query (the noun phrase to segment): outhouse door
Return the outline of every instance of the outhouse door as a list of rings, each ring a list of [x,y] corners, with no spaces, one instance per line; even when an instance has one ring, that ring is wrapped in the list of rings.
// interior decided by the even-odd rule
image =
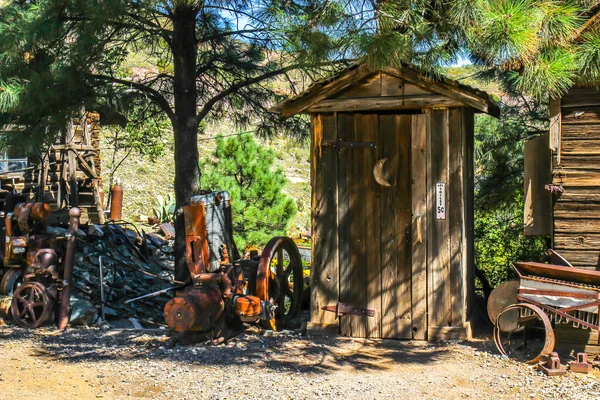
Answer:
[[[337,141],[335,145],[338,155],[337,174],[339,262],[339,302],[352,307],[355,311],[339,317],[341,335],[356,337],[377,337],[403,339],[425,339],[427,330],[426,259],[427,238],[426,227],[427,116],[423,114],[387,114],[337,113]],[[334,143],[323,143],[326,147]]]

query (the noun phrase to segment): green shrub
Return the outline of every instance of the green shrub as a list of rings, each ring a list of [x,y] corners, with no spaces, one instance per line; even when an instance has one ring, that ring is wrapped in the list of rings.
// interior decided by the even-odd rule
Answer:
[[[224,139],[218,137],[216,150],[203,161],[201,166],[202,174],[200,183],[202,189],[216,191],[225,190],[231,193],[234,234],[235,241],[239,248],[243,248],[247,245],[264,246],[272,236],[288,234],[290,220],[298,213],[294,200],[282,191],[286,184],[287,180],[282,169],[274,166],[275,152],[260,145],[250,133]]]

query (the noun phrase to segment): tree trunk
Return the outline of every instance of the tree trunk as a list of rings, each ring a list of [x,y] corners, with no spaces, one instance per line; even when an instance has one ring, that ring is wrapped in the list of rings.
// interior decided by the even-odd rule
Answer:
[[[175,279],[186,282],[190,281],[190,275],[186,262],[185,229],[182,211],[183,206],[189,204],[192,195],[197,192],[200,178],[198,162],[199,158],[197,145],[198,127],[196,104],[196,59],[197,53],[196,46],[195,25],[197,12],[190,6],[179,6],[174,10],[172,46],[174,69],[174,90],[175,120],[173,124],[175,140],[175,180],[174,184],[176,200],[176,209],[175,228],[176,234],[174,251],[175,259]]]

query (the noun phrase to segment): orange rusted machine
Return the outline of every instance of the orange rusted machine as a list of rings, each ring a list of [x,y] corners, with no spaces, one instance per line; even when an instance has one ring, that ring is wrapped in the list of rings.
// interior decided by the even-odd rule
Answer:
[[[67,327],[74,254],[76,249],[75,234],[78,230],[80,211],[76,208],[69,209],[69,229],[57,231],[57,227],[49,227],[47,223],[53,214],[49,204],[41,202],[17,203],[12,212],[6,213],[2,235],[5,243],[0,284],[0,294],[13,298],[10,303],[11,315],[17,325],[27,328],[36,328],[56,320],[59,328],[63,329]],[[63,217],[54,215],[59,219]]]
[[[177,293],[165,306],[164,317],[169,327],[178,332],[194,331],[212,333],[213,337],[218,337],[226,323],[245,322],[260,322],[268,328],[279,330],[299,314],[303,288],[303,270],[300,254],[294,242],[289,237],[275,237],[268,242],[260,256],[256,251],[241,259],[235,245],[232,232],[231,199],[228,192],[216,192],[193,197],[191,203],[183,209],[186,235],[187,264],[191,275],[192,284]]]

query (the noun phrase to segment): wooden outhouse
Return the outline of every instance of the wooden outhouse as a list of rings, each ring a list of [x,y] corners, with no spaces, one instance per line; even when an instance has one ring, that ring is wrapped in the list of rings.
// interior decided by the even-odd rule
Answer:
[[[311,276],[311,328],[333,328],[343,336],[408,339],[466,338],[469,334],[469,299],[473,290],[473,145],[474,113],[481,112],[498,115],[498,107],[487,94],[446,79],[428,77],[412,67],[390,68],[373,71],[365,64],[358,64],[326,80],[318,82],[302,94],[273,108],[282,118],[307,112],[311,119],[311,165],[313,250]]]
[[[561,98],[550,100],[550,133],[530,140],[525,145],[525,234],[551,236],[553,248],[575,267],[599,269],[600,243],[600,91],[593,87],[585,86],[576,86]]]

